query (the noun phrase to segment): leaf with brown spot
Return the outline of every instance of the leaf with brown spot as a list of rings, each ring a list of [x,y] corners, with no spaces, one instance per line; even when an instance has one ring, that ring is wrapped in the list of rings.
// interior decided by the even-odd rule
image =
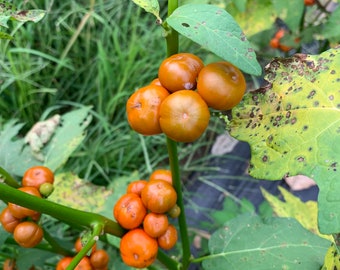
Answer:
[[[340,162],[340,49],[339,47],[327,51],[319,55],[310,55],[298,54],[286,59],[274,59],[266,68],[266,74],[267,86],[247,94],[239,105],[233,109],[230,125],[231,135],[242,141],[246,141],[250,144],[252,157],[251,159],[250,172],[252,176],[260,179],[275,180],[281,179],[286,176],[305,175],[315,180],[319,187],[320,191],[318,199],[319,205],[318,219],[320,231],[326,234],[340,232],[340,226],[340,171],[338,167]]]

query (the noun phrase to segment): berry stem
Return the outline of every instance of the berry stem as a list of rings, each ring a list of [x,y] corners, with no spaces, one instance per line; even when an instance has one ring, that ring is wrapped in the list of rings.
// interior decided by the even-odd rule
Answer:
[[[163,264],[168,268],[166,269],[178,269],[179,263],[160,250],[158,250],[158,252],[157,259]],[[157,269],[156,267],[155,269]]]
[[[183,196],[181,186],[182,188],[180,176],[178,156],[177,149],[177,143],[171,139],[167,137],[167,145],[169,157],[170,166],[172,174],[173,185],[177,193],[177,205],[181,208],[181,212],[178,218],[180,232],[182,248],[182,263],[183,269],[187,269],[190,262],[190,246],[188,233],[185,214]]]
[[[75,268],[79,263],[82,259],[82,258],[86,256],[87,254],[92,248],[95,244],[103,230],[103,224],[98,223],[93,226],[93,230],[89,240],[85,245],[77,254],[72,260],[70,264],[67,266],[66,270],[71,270]]]
[[[0,168],[0,180],[1,180],[8,185],[13,187],[16,188],[20,187],[19,183],[4,169],[1,166]]]

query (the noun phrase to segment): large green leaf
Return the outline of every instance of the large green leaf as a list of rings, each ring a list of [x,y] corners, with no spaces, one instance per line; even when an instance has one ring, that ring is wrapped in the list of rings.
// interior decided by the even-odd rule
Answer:
[[[201,4],[189,4],[178,7],[167,19],[167,23],[178,32],[214,53],[218,56],[232,63],[248,74],[260,75],[262,71],[257,59],[254,51],[239,25],[237,23],[231,15],[223,9],[213,5]]]
[[[45,160],[44,165],[54,170],[55,170],[65,163],[69,157],[80,144],[86,136],[85,130],[90,123],[93,117],[89,113],[91,107],[83,107],[83,108],[76,110],[70,112],[62,116],[61,121],[61,126],[56,129],[56,131],[49,144],[46,145],[46,149],[44,149]]]
[[[263,221],[260,217],[253,215],[245,214],[228,222],[220,229],[215,232],[211,237],[209,241],[209,249],[211,253],[203,262],[204,269],[209,270],[223,269],[226,270],[244,269],[273,270],[278,269],[307,270],[318,270],[322,266],[324,256],[330,244],[330,242],[313,234],[301,226],[295,219],[283,218],[273,218]]]
[[[45,165],[54,171],[64,164],[69,157],[79,145],[85,137],[85,131],[91,120],[91,115],[89,115],[90,107],[85,107],[69,112],[61,116],[60,124],[49,131],[53,132],[52,137],[47,142],[42,143],[41,135],[46,133],[40,129],[31,133],[31,137],[30,144],[26,144],[23,138],[17,136],[23,125],[15,120],[10,120],[0,128],[0,166],[13,175],[22,176],[28,168],[37,165]],[[49,126],[44,124],[41,126]]]
[[[326,234],[340,232],[340,199],[338,195],[340,190],[340,171],[338,167],[340,163],[340,82],[339,78],[340,66],[340,59],[339,48],[329,50],[319,55],[298,55],[285,59],[275,59],[268,65],[266,78],[269,83],[266,87],[246,94],[243,100],[232,112],[231,135],[250,144],[252,157],[251,158],[250,174],[258,179],[277,180],[289,175],[305,175],[315,180],[319,187],[320,191],[318,199],[319,205],[318,219],[320,232]]]

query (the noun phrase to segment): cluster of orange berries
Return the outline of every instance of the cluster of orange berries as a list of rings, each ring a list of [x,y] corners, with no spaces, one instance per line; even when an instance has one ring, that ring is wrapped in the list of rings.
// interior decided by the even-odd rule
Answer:
[[[27,248],[32,248],[41,242],[43,238],[43,229],[38,223],[41,216],[41,213],[21,206],[13,203],[8,203],[7,207],[4,208],[0,215],[0,221],[4,230],[12,234],[15,241],[21,246]],[[42,166],[35,166],[28,169],[24,174],[21,182],[22,186],[18,188],[18,190],[40,198],[49,196],[53,190],[54,174],[49,168]]]
[[[230,63],[225,61],[211,63],[205,66],[202,60],[196,55],[189,53],[178,53],[163,60],[159,67],[158,73],[158,77],[148,85],[141,88],[134,92],[127,101],[126,108],[128,121],[133,130],[144,135],[153,135],[163,133],[175,141],[180,142],[191,142],[199,138],[207,128],[210,117],[209,107],[216,110],[230,110],[240,102],[246,90],[246,81],[241,71],[236,67]]]
[[[106,270],[108,269],[109,257],[108,253],[103,249],[97,249],[97,244],[96,244],[92,247],[90,255],[88,256],[83,257],[79,263],[74,269],[77,270]],[[56,270],[66,270],[67,266],[72,262],[73,257],[68,256],[60,259],[56,267]],[[76,252],[81,252],[79,251],[83,248],[83,244],[81,238],[78,238],[75,243],[74,246]]]
[[[275,34],[273,38],[270,41],[270,46],[275,49],[279,49],[284,52],[287,52],[291,50],[293,48],[290,46],[288,46],[282,43],[281,41],[283,37],[284,37],[287,32],[288,31],[283,28],[280,28]]]
[[[117,222],[128,231],[121,239],[120,246],[120,251],[121,257],[124,263],[132,267],[139,268],[143,268],[152,264],[156,259],[159,247],[165,250],[171,249],[176,243],[178,238],[176,227],[169,223],[168,215],[173,218],[179,217],[180,209],[176,204],[177,198],[177,194],[172,184],[172,176],[170,170],[160,169],[155,171],[150,175],[149,180],[137,180],[132,182],[128,185],[126,193],[120,197],[113,209],[113,214]]]

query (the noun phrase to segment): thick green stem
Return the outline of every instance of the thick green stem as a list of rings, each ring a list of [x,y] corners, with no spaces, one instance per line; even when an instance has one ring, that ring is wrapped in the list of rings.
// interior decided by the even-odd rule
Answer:
[[[189,264],[190,256],[190,246],[188,233],[185,214],[184,208],[184,204],[182,190],[182,185],[180,177],[179,165],[177,149],[177,143],[171,139],[167,137],[167,145],[169,156],[170,166],[172,174],[173,185],[177,193],[177,203],[181,210],[181,212],[178,218],[182,246],[182,250],[183,254],[182,263],[183,269],[187,269]]]
[[[167,47],[167,56],[169,56],[178,53],[179,44],[178,39],[178,33],[173,29],[167,25],[166,27],[167,31],[166,37]],[[178,0],[169,0],[168,3],[168,15],[169,17],[178,6]]]
[[[28,208],[51,216],[59,220],[72,225],[74,227],[83,229],[86,228],[92,228],[96,224],[103,224],[103,232],[115,235],[120,237],[124,234],[124,230],[115,222],[101,215],[89,212],[79,210],[75,209],[53,202],[31,195],[1,183],[0,186],[0,199],[9,202],[17,204]]]
[[[171,139],[167,137],[167,145],[169,157],[170,166],[172,174],[173,184],[178,196],[177,203],[181,210],[181,212],[178,218],[181,239],[182,247],[182,269],[187,269],[189,265],[190,261],[190,246],[188,233],[186,221],[182,190],[177,149],[177,143]],[[174,54],[178,53],[179,45],[178,33],[173,29],[167,25],[166,27],[167,31],[166,39],[167,45],[167,55],[168,57]],[[168,0],[168,17],[178,8],[178,0]]]
[[[93,226],[93,230],[91,235],[89,239],[86,243],[85,245],[77,254],[73,259],[69,265],[66,269],[67,270],[71,270],[75,268],[78,265],[82,258],[86,256],[87,254],[92,248],[96,243],[99,238],[99,236],[102,232],[103,231],[103,227],[102,224],[96,224]]]

